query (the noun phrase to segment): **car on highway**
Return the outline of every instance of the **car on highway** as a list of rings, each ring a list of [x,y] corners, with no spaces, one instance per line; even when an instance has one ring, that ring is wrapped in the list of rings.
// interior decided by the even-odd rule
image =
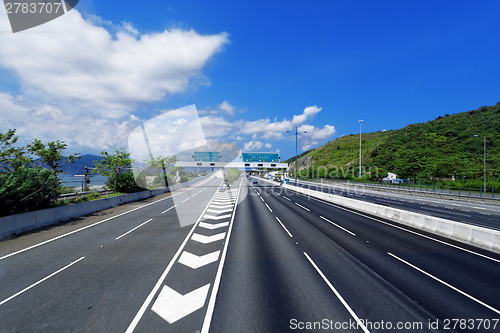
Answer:
[[[219,190],[220,192],[224,192],[227,188],[227,186],[226,185],[222,185],[219,187]]]
[[[253,183],[256,184],[259,182],[257,180],[253,180]]]

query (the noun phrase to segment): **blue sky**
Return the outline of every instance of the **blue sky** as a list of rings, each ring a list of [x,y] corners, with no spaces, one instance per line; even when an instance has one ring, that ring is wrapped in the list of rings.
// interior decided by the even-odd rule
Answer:
[[[138,124],[169,110],[195,104],[205,125],[221,129],[219,133],[206,134],[213,139],[235,141],[244,149],[258,151],[280,151],[283,159],[295,154],[294,137],[283,133],[297,125],[310,133],[301,136],[299,150],[321,145],[340,136],[359,132],[358,119],[364,119],[363,132],[396,129],[411,123],[432,120],[441,115],[461,112],[500,102],[500,36],[500,1],[158,1],[80,1],[74,12],[25,33],[9,34],[5,15],[0,12],[0,43],[10,46],[0,52],[0,108],[0,131],[15,127],[21,137],[28,140],[34,136],[47,140],[63,139],[74,151],[94,153],[123,146],[128,133]],[[70,68],[70,74],[49,61],[55,58]],[[66,30],[77,29],[73,39],[62,36]],[[112,69],[102,69],[110,60]],[[112,36],[109,41],[100,28]],[[30,61],[41,63],[35,67]],[[53,89],[45,87],[48,81]]]

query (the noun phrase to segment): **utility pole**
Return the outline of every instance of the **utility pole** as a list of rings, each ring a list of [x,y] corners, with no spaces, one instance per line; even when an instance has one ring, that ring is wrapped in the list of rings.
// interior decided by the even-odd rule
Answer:
[[[296,145],[295,165],[295,186],[297,186],[297,175],[298,169],[297,165],[298,145],[298,127],[295,127]],[[287,133],[290,133],[290,131],[287,131]],[[302,132],[305,133],[307,133],[307,131]]]
[[[360,134],[359,157],[359,170],[358,177],[361,178],[361,167],[362,163],[361,158],[362,160],[361,149],[362,142],[361,139],[361,128],[363,121],[364,120],[359,120],[360,128]]]

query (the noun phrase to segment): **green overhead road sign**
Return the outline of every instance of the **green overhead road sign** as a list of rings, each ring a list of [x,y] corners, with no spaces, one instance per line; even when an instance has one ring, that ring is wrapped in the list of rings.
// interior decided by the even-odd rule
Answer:
[[[194,157],[194,161],[199,162],[219,162],[220,160],[220,153],[218,152],[194,152],[193,159]]]
[[[277,153],[242,153],[242,158],[243,162],[279,162],[279,154]]]

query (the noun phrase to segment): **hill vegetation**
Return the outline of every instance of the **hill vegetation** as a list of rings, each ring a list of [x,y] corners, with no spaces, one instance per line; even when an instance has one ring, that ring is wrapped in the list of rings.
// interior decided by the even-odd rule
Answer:
[[[362,134],[362,177],[378,180],[386,176],[388,172],[396,173],[400,178],[429,183],[453,179],[463,182],[480,181],[483,177],[483,138],[486,137],[486,177],[488,181],[500,180],[500,102],[493,106],[484,106],[476,110],[451,115],[447,114],[425,123],[412,124],[398,130]],[[326,177],[331,178],[357,178],[359,165],[359,135],[351,134],[337,139],[307,153],[299,159],[299,176],[306,178]],[[293,175],[294,165],[290,164],[290,170]]]

